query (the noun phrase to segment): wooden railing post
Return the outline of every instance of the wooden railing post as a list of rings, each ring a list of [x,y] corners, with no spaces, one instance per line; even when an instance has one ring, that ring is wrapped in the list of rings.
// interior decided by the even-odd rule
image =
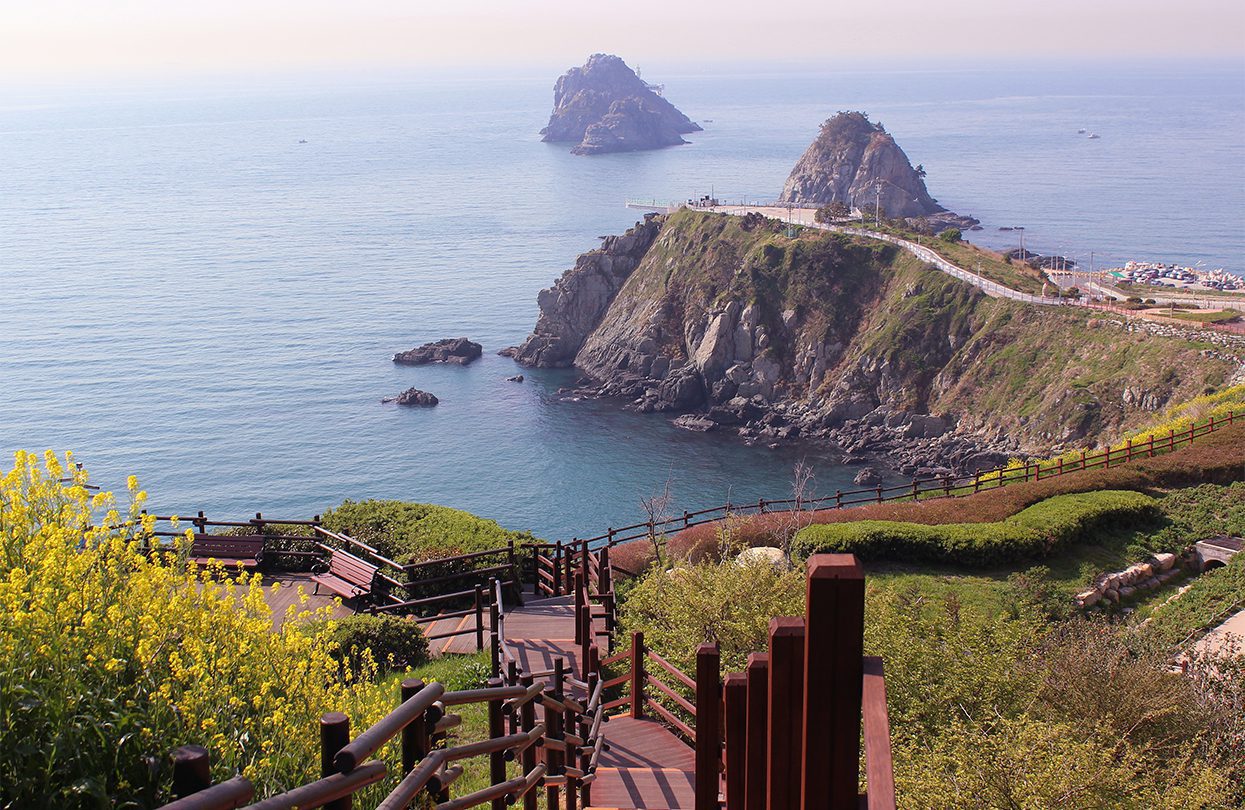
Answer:
[[[535,701],[526,701],[520,709],[520,729],[525,733],[530,732],[535,724]],[[521,765],[523,773],[530,773],[536,765],[537,746],[529,746],[521,753]],[[524,794],[523,803],[524,810],[537,810],[538,790],[534,789]],[[521,676],[520,683],[525,687],[531,687],[535,680],[529,673]]]
[[[489,735],[490,739],[497,739],[505,735],[502,700],[498,697],[488,701],[488,715]],[[490,779],[492,786],[507,781],[506,767],[505,752],[497,751],[489,754]],[[505,810],[507,803],[505,796],[492,801],[492,810]],[[488,687],[493,688],[501,687],[503,683],[499,677],[494,677],[488,681]]]
[[[320,727],[321,751],[321,776],[327,777],[339,772],[334,762],[335,755],[350,742],[350,727],[349,718],[341,712],[329,712],[322,716]],[[346,796],[323,805],[328,810],[352,810],[352,796]]]
[[[745,791],[747,736],[747,676],[743,673],[730,673],[725,676],[723,687],[724,707],[726,798],[726,810],[744,810]]]
[[[428,749],[427,728],[422,714],[402,730],[401,745],[403,772],[408,773],[414,768],[417,762],[427,755]],[[401,685],[400,701],[404,702],[417,695],[425,686],[424,680],[416,678],[404,679]]]
[[[546,735],[550,741],[559,742],[564,739],[562,727],[563,713],[547,707],[545,711]],[[565,758],[565,748],[555,744],[544,747],[544,753],[549,775],[562,775],[561,766]],[[564,660],[560,657],[554,659],[552,682],[553,697],[559,701],[564,695]],[[559,788],[555,785],[551,785],[547,787],[546,808],[553,810],[559,807]]]
[[[600,593],[605,594],[612,594],[612,571],[610,566],[609,549],[608,545],[601,548],[599,552],[599,579],[598,588]]]
[[[476,630],[476,637],[477,651],[483,651],[484,647],[484,630],[483,607],[484,603],[483,592],[483,586],[477,584],[474,589],[474,598]]]
[[[863,656],[864,575],[853,554],[823,554],[810,557],[807,564],[806,634],[804,685],[803,751],[801,808],[853,808],[857,802],[862,696]]]
[[[592,608],[591,603],[586,603],[580,606],[576,619],[580,641],[580,665],[581,673],[585,679],[589,671],[589,650],[594,641],[594,636],[591,612]]]
[[[804,664],[805,626],[803,618],[779,617],[771,620],[769,627],[768,734],[767,769],[767,810],[798,810],[800,801],[802,728],[804,691],[803,686]]]
[[[631,639],[631,654],[632,664],[631,687],[631,717],[638,719],[643,717],[644,709],[644,683],[645,651],[642,631],[633,631]]]
[[[768,655],[753,653],[748,656],[745,672],[747,682],[745,768],[745,796],[744,807],[748,810],[766,810],[768,722]],[[823,799],[820,807],[835,807]]]
[[[561,595],[563,552],[562,541],[558,539],[555,543],[553,562],[553,594],[555,597]]]
[[[171,755],[172,763],[172,789],[174,797],[183,798],[206,789],[211,786],[210,755],[206,748],[196,745],[185,745],[174,750]]]
[[[581,573],[584,587],[591,590],[591,564],[590,553],[586,539],[582,544],[581,553]]]
[[[490,607],[490,622],[491,626],[490,635],[491,671],[493,677],[499,677],[501,673],[501,648],[502,640],[500,634],[500,607],[495,600]]]
[[[579,644],[583,643],[582,628],[582,612],[585,604],[584,581],[580,573],[576,572],[574,576],[573,584],[574,604],[574,643]]]
[[[695,810],[719,810],[721,716],[720,654],[716,644],[701,644],[696,652],[695,729]]]

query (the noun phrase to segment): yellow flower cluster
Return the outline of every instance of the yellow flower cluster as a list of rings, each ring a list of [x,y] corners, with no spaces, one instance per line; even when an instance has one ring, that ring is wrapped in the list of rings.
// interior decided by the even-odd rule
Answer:
[[[141,512],[146,496],[132,476],[127,482],[128,503],[122,508],[111,494],[89,494],[86,472],[49,451],[42,457],[19,451],[13,468],[0,481],[0,806],[100,806],[99,800],[151,804],[166,798],[168,751],[193,742],[210,748],[217,780],[240,772],[254,781],[261,796],[318,776],[318,719],[325,711],[346,711],[359,729],[388,710],[390,699],[367,679],[352,680],[333,658],[328,615],[295,606],[276,629],[258,575],[197,568],[185,560],[190,534],[168,547],[154,544],[152,519]]]

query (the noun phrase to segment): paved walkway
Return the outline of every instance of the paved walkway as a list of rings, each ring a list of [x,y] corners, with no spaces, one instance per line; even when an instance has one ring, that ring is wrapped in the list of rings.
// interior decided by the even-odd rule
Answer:
[[[1194,650],[1200,654],[1224,654],[1235,645],[1235,650],[1237,654],[1245,653],[1245,608],[1238,611],[1222,623],[1204,635],[1194,646]]]
[[[610,750],[603,753],[591,791],[591,808],[643,808],[647,810],[677,810],[694,807],[694,751],[661,724],[654,721],[615,715],[602,728]],[[507,608],[505,622],[506,639],[526,672],[544,673],[552,669],[556,658],[566,661],[572,677],[582,679],[577,646],[574,642],[574,605],[572,596],[537,599],[529,597],[523,607]]]

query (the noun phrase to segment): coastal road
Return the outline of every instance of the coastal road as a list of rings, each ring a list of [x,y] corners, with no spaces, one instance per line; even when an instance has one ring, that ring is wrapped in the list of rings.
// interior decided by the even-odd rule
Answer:
[[[750,213],[758,213],[768,217],[804,226],[840,233],[860,235],[894,244],[904,249],[923,261],[952,276],[978,287],[989,296],[1009,299],[1042,306],[1060,306],[1068,304],[1068,300],[1060,298],[1047,298],[1024,293],[994,282],[950,262],[931,249],[914,242],[887,234],[869,230],[815,222],[814,217],[815,209],[778,206],[718,206],[701,209],[719,213],[741,216]]]

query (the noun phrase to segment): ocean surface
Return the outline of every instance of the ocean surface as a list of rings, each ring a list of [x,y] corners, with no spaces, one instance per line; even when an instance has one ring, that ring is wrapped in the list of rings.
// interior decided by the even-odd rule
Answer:
[[[82,90],[0,87],[0,450],[73,449],[103,487],[123,489],[126,474],[138,474],[156,511],[305,518],[347,498],[388,497],[453,505],[550,538],[568,538],[643,519],[640,500],[670,485],[674,511],[787,495],[794,462],[808,458],[821,494],[848,487],[855,471],[811,449],[774,450],[677,430],[661,415],[633,415],[612,402],[562,401],[554,394],[574,373],[523,370],[526,383],[504,381],[520,369],[494,352],[522,340],[536,320],[536,295],[604,235],[622,232],[638,218],[626,198],[772,200],[821,121],[842,109],[863,109],[892,132],[944,206],[982,218],[981,243],[1007,248],[1017,236],[998,226],[1025,226],[1027,248],[1108,264],[1136,258],[1245,270],[1245,75],[1239,66],[1098,67],[867,72],[675,72],[645,77],[665,84],[667,97],[706,128],[687,146],[639,154],[579,158],[537,137],[549,114],[554,75],[464,78],[410,75],[347,79],[315,77]],[[392,353],[448,336],[468,336],[486,346],[483,360],[466,368],[393,366]],[[408,410],[379,402],[413,385],[437,394],[440,406]]]

